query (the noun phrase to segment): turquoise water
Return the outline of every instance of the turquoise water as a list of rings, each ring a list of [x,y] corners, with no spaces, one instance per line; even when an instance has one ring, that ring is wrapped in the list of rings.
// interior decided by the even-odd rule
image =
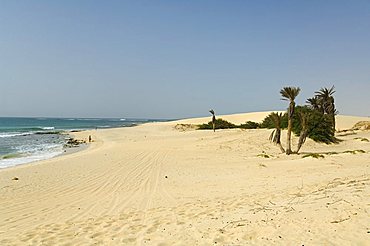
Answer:
[[[101,119],[97,118],[10,118],[0,117],[0,168],[8,167],[45,159],[61,154],[68,135],[62,134],[74,130],[101,129],[119,127],[128,127],[147,122],[162,121],[154,119],[142,119],[104,118]]]

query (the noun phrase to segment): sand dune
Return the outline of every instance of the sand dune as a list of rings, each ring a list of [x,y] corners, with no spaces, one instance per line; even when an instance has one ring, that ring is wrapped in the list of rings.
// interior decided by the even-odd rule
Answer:
[[[370,121],[370,117],[363,117],[349,116],[340,115],[336,116],[337,123],[336,124],[336,129],[341,130],[349,129],[353,127],[357,122],[364,121]]]
[[[186,124],[205,123],[210,117],[162,123],[153,123],[131,128],[113,129],[77,133],[78,138],[86,138],[90,133],[95,141],[87,150],[41,162],[0,170],[0,245],[176,245],[272,245],[318,245],[366,245],[369,240],[370,154],[369,131],[357,131],[339,136],[344,141],[336,145],[324,145],[308,140],[302,149],[302,153],[321,153],[326,157],[321,159],[304,158],[300,155],[287,156],[279,152],[279,148],[268,142],[269,130],[222,130],[215,133],[208,131],[179,131],[173,128],[178,123]],[[270,112],[260,112],[225,116],[221,117],[238,124],[248,120],[260,121]],[[339,116],[337,120],[338,128],[349,128],[362,118]],[[347,150],[361,150],[365,152],[348,153]],[[11,180],[16,176],[20,180]]]

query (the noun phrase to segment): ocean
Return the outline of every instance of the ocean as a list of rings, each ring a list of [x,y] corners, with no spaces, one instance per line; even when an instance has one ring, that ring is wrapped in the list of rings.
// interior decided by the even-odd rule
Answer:
[[[4,168],[50,158],[60,154],[64,151],[63,147],[68,137],[68,132],[76,130],[101,129],[120,127],[128,127],[148,122],[163,121],[155,119],[135,119],[113,118],[26,118],[0,117],[0,168]]]

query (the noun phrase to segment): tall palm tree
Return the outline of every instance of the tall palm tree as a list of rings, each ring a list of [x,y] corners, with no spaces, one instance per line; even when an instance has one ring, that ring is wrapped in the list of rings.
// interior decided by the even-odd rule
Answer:
[[[316,96],[320,102],[323,108],[323,113],[331,116],[333,127],[334,132],[335,130],[335,115],[337,114],[337,110],[335,108],[334,99],[333,94],[335,93],[334,86],[333,86],[329,89],[325,87],[320,89],[319,91],[315,92]]]
[[[297,149],[296,153],[298,153],[302,146],[305,142],[308,135],[308,126],[309,114],[304,112],[300,112],[299,115],[301,126],[302,127],[299,138],[298,143]]]
[[[274,123],[275,127],[269,138],[270,141],[278,145],[283,154],[285,151],[281,143],[281,125],[282,117],[283,119],[282,113],[275,113],[275,112],[271,114],[271,117]]]
[[[212,115],[212,122],[213,130],[215,133],[215,128],[216,120],[215,113],[213,109],[212,109],[209,111]]]
[[[292,122],[295,106],[295,99],[299,93],[300,92],[300,88],[298,87],[283,87],[285,88],[281,89],[280,93],[282,97],[282,100],[286,100],[289,101],[289,106],[287,110],[288,118],[288,122],[287,139],[287,143],[286,154],[289,155],[292,153],[291,146],[291,138],[292,126]]]

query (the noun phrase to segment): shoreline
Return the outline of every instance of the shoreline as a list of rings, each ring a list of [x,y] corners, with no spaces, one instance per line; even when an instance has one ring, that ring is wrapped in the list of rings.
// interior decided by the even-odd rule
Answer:
[[[66,141],[62,144],[61,142],[62,148],[60,151],[56,152],[45,152],[42,157],[39,157],[42,159],[30,160],[32,161],[27,161],[17,164],[0,168],[0,173],[2,171],[1,170],[5,170],[11,168],[15,168],[19,166],[24,166],[26,165],[44,161],[54,159],[60,156],[63,156],[68,155],[82,151],[89,148],[89,143],[81,143],[77,146],[69,147],[65,147]],[[65,139],[70,138],[68,137],[72,137],[76,136],[73,133],[65,131],[66,132],[57,133],[55,134],[60,134],[67,137]],[[15,157],[14,158],[10,158],[7,160],[16,160],[20,157]],[[24,157],[32,158],[35,156],[33,155],[29,155],[31,156],[26,156]],[[50,154],[50,157],[46,157],[44,156],[49,156]]]
[[[86,150],[90,147],[91,143],[88,142],[88,134],[86,137],[84,133],[88,132],[91,133],[98,130],[101,131],[112,129],[126,128],[135,127],[140,125],[147,124],[148,123],[143,123],[139,124],[135,124],[128,126],[111,127],[107,128],[92,129],[70,130],[58,130],[54,133],[66,136],[65,140],[66,139],[71,138],[78,140],[86,141],[85,143],[81,143],[77,146],[73,146],[67,147],[65,145],[66,142],[63,143],[63,146],[61,152],[51,156],[52,157],[48,157],[18,164],[1,168],[0,169],[0,173],[2,169],[3,170],[11,168],[15,168],[19,166],[23,166],[40,162],[57,158],[61,156],[71,155],[72,154]],[[12,159],[17,159],[17,157],[13,158],[9,158]],[[77,136],[82,136],[80,135],[84,136],[82,138]],[[50,132],[50,134],[55,134],[52,132]],[[45,134],[47,133],[43,133],[41,134]],[[45,155],[48,153],[44,153]]]
[[[23,165],[0,172],[0,193],[4,199],[0,200],[0,244],[57,244],[66,243],[75,244],[136,245],[145,243],[149,245],[171,245],[181,242],[189,245],[208,244],[288,244],[330,244],[365,243],[368,239],[368,199],[370,183],[369,169],[370,165],[370,144],[360,139],[370,139],[370,131],[359,131],[354,135],[341,136],[342,142],[334,145],[317,144],[308,138],[301,152],[326,153],[323,158],[303,158],[299,155],[288,156],[281,154],[278,147],[267,141],[271,131],[266,129],[248,130],[233,129],[216,131],[178,131],[175,124],[196,123],[199,119],[188,120],[145,124],[135,127],[77,132],[75,138],[84,139],[91,134],[95,141],[84,150],[35,163]],[[251,113],[238,116],[240,121],[256,118],[258,114]],[[361,149],[365,152],[349,153],[345,151]],[[344,125],[352,122],[338,122]],[[260,154],[265,153],[269,159]]]

